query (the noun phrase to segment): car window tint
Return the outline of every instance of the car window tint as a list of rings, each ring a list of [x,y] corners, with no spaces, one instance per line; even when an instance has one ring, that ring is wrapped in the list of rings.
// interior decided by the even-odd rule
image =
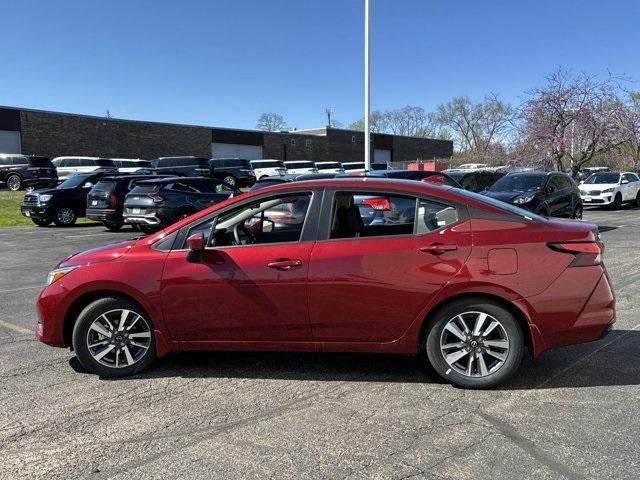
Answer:
[[[478,185],[476,181],[476,175],[474,174],[468,174],[463,177],[461,185],[465,190],[476,192],[478,191]]]
[[[18,156],[14,156],[12,160],[12,165],[16,166],[23,165],[27,165],[28,163],[26,157]]]
[[[192,184],[188,184],[184,182],[175,182],[165,186],[165,190],[169,190],[174,191],[192,193],[201,193],[197,186]]]
[[[335,197],[333,208],[330,239],[413,234],[416,200],[412,197],[390,195],[386,193],[358,192],[338,192]]]
[[[211,228],[214,218],[191,228],[187,234],[187,238],[194,233],[203,232],[208,239],[208,246],[218,247],[238,245],[292,242],[296,242],[300,240],[311,198],[311,193],[305,193],[278,197],[270,197],[224,213],[217,217],[215,233],[211,235]],[[235,237],[234,230],[238,232],[240,244]]]
[[[64,162],[64,166],[67,167],[79,167],[80,165],[80,159],[66,159]]]
[[[459,218],[457,209],[452,206],[428,200],[420,199],[418,206],[418,212],[416,220],[416,233],[419,234],[431,232],[458,222]]]

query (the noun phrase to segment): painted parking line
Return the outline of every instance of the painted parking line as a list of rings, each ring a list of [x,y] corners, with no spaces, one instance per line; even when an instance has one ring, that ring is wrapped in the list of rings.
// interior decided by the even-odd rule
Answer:
[[[0,327],[2,327],[15,332],[27,335],[32,335],[34,334],[33,330],[18,326],[11,323],[0,320]]]
[[[33,286],[23,287],[12,289],[0,290],[0,294],[15,292],[33,289],[39,289],[44,287],[44,285],[37,285]]]

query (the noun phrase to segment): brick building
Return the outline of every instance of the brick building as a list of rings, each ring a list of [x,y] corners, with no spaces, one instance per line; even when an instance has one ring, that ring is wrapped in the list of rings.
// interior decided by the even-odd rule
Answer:
[[[35,154],[53,157],[67,155],[152,159],[160,156],[191,155],[206,157],[233,157],[253,159],[268,158],[287,160],[305,159],[315,161],[362,161],[364,156],[364,136],[363,132],[340,129],[325,128],[287,132],[268,132],[128,120],[6,107],[0,107],[0,153],[16,153]],[[372,158],[377,162],[403,162],[451,157],[453,146],[451,141],[380,134],[373,134],[372,139]]]

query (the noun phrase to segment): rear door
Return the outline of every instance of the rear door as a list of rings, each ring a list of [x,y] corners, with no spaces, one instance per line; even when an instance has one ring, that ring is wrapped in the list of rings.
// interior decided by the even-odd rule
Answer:
[[[326,350],[339,349],[337,342],[388,342],[398,339],[422,313],[427,304],[460,269],[469,255],[471,247],[471,234],[465,206],[452,205],[437,199],[421,198],[392,191],[328,191],[325,195],[319,238],[312,252],[309,269],[309,316],[316,340],[323,343]],[[385,199],[370,203],[394,221],[365,225],[356,204],[357,197]],[[396,207],[408,201],[413,201],[414,214],[410,216]]]
[[[549,175],[545,186],[545,190],[547,193],[547,201],[550,216],[563,216],[567,208],[567,201],[566,192],[563,192],[563,186],[559,175]]]

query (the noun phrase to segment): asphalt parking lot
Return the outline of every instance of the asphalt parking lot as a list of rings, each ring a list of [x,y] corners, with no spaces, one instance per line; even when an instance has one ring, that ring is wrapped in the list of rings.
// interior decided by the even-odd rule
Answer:
[[[146,373],[126,380],[108,381],[80,372],[71,352],[38,344],[31,332],[35,317],[34,300],[48,272],[59,260],[76,251],[134,235],[130,230],[114,234],[99,226],[83,225],[68,229],[24,227],[0,229],[0,479],[249,478],[566,478],[640,478],[640,309],[636,303],[640,289],[640,210],[628,207],[620,211],[586,210],[585,220],[599,224],[606,247],[605,260],[616,291],[618,319],[613,333],[601,341],[547,352],[537,361],[526,360],[515,378],[498,391],[464,391],[449,386],[424,369],[416,358],[399,356],[262,353],[194,353],[166,356]]]

